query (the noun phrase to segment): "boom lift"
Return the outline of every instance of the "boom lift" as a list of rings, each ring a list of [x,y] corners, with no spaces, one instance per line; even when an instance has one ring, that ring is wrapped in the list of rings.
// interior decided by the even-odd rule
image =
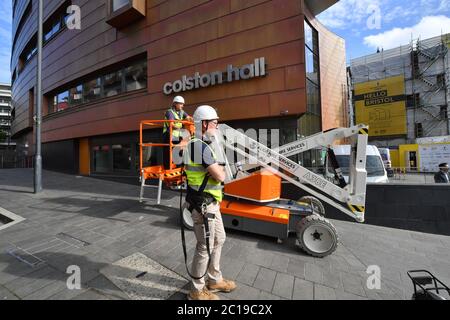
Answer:
[[[275,237],[281,242],[293,232],[297,234],[298,245],[307,253],[316,257],[324,257],[334,252],[338,244],[338,235],[336,229],[324,216],[324,210],[320,200],[332,205],[359,222],[364,222],[366,183],[366,150],[368,134],[368,126],[360,125],[349,128],[339,128],[317,134],[283,146],[277,150],[273,150],[242,133],[224,124],[220,124],[218,133],[211,145],[219,159],[224,164],[227,175],[224,188],[225,197],[221,205],[221,211],[224,224],[227,228]],[[334,167],[337,185],[289,159],[289,157],[318,147],[327,148],[330,161]],[[336,140],[349,139],[352,148],[349,185],[344,180],[331,147]],[[282,178],[314,196],[298,199],[281,199],[281,184]],[[193,223],[186,205],[184,205],[183,222],[186,227],[191,228]],[[243,161],[233,163],[230,158],[234,159],[235,155],[239,155]]]

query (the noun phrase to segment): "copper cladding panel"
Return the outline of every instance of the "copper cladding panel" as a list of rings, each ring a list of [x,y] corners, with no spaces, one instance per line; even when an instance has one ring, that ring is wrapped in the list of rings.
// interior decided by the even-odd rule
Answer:
[[[191,75],[197,71],[202,73],[225,70],[228,65],[239,66],[253,62],[255,58],[266,57],[268,76],[183,93],[187,101],[187,109],[190,113],[199,104],[208,103],[218,108],[223,120],[247,119],[277,117],[287,109],[290,115],[300,115],[306,111],[303,24],[303,14],[302,1],[294,0],[251,1],[217,0],[207,1],[203,0],[167,1],[147,0],[147,18],[118,31],[105,23],[107,9],[104,1],[73,0],[74,4],[80,5],[82,12],[90,12],[82,18],[82,31],[64,31],[44,47],[43,89],[46,93],[104,67],[146,51],[148,58],[148,86],[147,90],[85,106],[45,118],[43,124],[43,142],[104,134],[137,130],[139,120],[162,117],[164,111],[170,104],[172,96],[165,96],[162,91],[164,82],[179,80],[183,75]],[[16,120],[12,130],[16,133],[28,126],[28,92],[35,84],[36,61],[35,57],[26,67],[14,84],[13,97],[16,103]],[[332,51],[334,38],[328,31],[318,29],[327,35],[321,37],[321,50]],[[336,88],[331,88],[333,93],[329,99],[322,94],[324,108],[336,109]],[[338,111],[323,115],[327,125],[336,122]],[[322,79],[322,90],[330,88],[333,79]],[[29,34],[24,30],[18,38],[24,43]],[[49,1],[49,9],[58,7],[59,1]],[[332,55],[323,54],[328,60],[337,56],[335,51]],[[18,54],[13,53],[13,67],[17,62]],[[321,62],[321,67],[326,69],[331,63]],[[22,50],[23,46],[17,46],[16,51]],[[331,44],[322,46],[322,42]],[[33,14],[37,11],[34,5]]]

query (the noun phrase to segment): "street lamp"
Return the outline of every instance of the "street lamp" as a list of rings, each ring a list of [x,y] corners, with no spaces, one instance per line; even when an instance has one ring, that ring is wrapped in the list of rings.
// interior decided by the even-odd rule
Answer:
[[[42,107],[42,57],[43,23],[43,0],[38,0],[38,24],[37,47],[37,102],[35,118],[36,143],[35,154],[34,179],[34,193],[40,193],[42,190],[42,167],[41,144],[41,129]]]

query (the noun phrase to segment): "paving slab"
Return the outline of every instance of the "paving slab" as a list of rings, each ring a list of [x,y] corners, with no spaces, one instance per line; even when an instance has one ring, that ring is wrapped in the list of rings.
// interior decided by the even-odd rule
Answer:
[[[132,300],[162,300],[167,299],[174,294],[180,291],[188,282],[186,279],[151,259],[140,253],[136,253],[100,270],[103,275],[129,296]]]

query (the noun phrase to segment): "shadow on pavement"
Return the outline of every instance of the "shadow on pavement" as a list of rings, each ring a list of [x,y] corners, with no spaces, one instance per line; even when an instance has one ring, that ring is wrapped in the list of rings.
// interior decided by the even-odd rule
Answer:
[[[61,299],[71,299],[82,294],[88,289],[93,289],[108,298],[117,299],[130,299],[127,295],[105,276],[99,271],[111,264],[91,261],[88,257],[67,253],[41,252],[39,255],[45,262],[33,268],[9,255],[5,253],[0,253],[0,262],[7,265],[1,272],[12,276],[11,281],[7,282],[4,286],[17,295],[22,298],[29,296],[32,297],[36,296],[40,299],[46,299],[60,296]],[[69,266],[79,266],[81,273],[81,286],[82,290],[70,290],[67,286],[68,279],[74,274],[67,272]],[[134,272],[137,276],[140,272],[129,268],[114,266],[118,277],[125,273],[129,274]],[[184,295],[178,291],[168,299],[181,299]],[[163,295],[165,291],[152,287],[152,291],[157,295]],[[46,291],[46,286],[57,286],[57,288],[48,288]],[[157,277],[167,277],[157,273]],[[129,280],[135,282],[136,278]],[[42,292],[40,297],[36,295]]]

